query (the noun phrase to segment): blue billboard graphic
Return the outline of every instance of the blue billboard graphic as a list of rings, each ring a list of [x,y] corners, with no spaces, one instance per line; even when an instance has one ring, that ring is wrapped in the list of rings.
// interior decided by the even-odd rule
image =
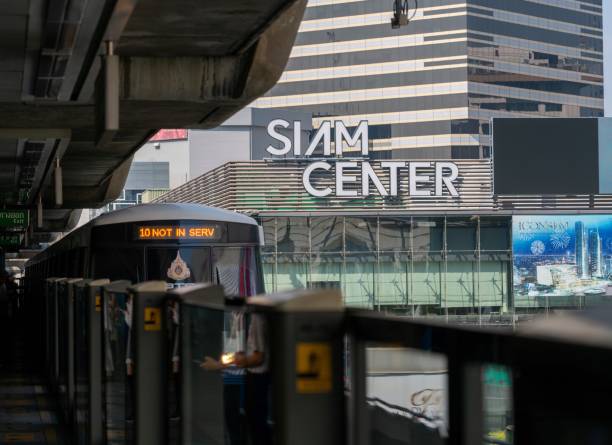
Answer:
[[[513,276],[515,303],[519,305],[529,300],[537,304],[538,297],[560,297],[580,297],[591,298],[612,296],[612,215],[574,215],[568,216],[551,215],[547,216],[513,216],[513,251],[514,255]],[[551,304],[555,304],[555,300],[547,299]]]

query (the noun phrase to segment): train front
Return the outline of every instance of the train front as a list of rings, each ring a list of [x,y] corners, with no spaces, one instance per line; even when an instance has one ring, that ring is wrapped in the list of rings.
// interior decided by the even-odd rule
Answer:
[[[92,258],[92,277],[97,278],[126,279],[136,282],[152,280],[161,280],[167,283],[168,288],[182,287],[201,282],[209,282],[222,284],[228,296],[250,296],[263,292],[263,281],[259,250],[260,240],[260,228],[253,219],[245,216],[222,211],[220,215],[215,213],[216,219],[163,219],[137,218],[133,221],[98,225],[92,228],[91,240]],[[177,212],[176,217],[182,216]],[[203,210],[205,218],[207,212]]]

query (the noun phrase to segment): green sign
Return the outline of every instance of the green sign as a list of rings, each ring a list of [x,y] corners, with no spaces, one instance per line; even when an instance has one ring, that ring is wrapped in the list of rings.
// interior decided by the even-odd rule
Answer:
[[[0,210],[0,227],[5,228],[20,228],[25,229],[28,225],[28,210]]]
[[[0,247],[18,247],[21,245],[22,237],[22,233],[0,233]]]

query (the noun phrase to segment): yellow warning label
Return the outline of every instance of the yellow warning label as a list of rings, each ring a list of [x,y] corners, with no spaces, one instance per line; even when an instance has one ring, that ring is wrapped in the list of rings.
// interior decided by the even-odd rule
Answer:
[[[307,393],[311,394],[320,393],[326,393],[331,391],[332,387],[331,347],[329,343],[323,343],[299,342],[296,347],[296,389],[298,393]]]
[[[144,331],[157,331],[161,330],[161,309],[153,307],[145,307],[144,314]]]
[[[96,295],[95,298],[95,310],[96,312],[100,312],[101,310],[101,297],[100,295]]]

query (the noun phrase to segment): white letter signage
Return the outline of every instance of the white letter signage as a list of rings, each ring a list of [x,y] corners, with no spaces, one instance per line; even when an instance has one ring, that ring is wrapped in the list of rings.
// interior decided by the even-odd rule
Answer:
[[[304,189],[312,196],[322,198],[330,196],[353,198],[361,196],[365,198],[376,192],[381,197],[395,197],[407,189],[409,196],[428,198],[461,197],[456,185],[460,174],[458,165],[448,161],[386,161],[374,162],[369,160],[369,138],[367,121],[363,121],[351,132],[342,121],[322,121],[309,143],[304,153],[302,153],[302,126],[300,120],[291,123],[283,119],[274,119],[267,126],[268,136],[280,143],[280,147],[270,144],[265,150],[273,156],[287,156],[293,149],[293,155],[302,161],[309,157],[319,158],[305,167],[302,178]],[[313,186],[313,176],[317,170],[317,178],[324,177],[330,186]],[[359,148],[359,151],[351,150],[351,160],[342,157],[349,148]],[[332,126],[334,133],[334,149],[332,153]],[[321,157],[328,159],[323,161]],[[282,129],[286,130],[283,135]]]

